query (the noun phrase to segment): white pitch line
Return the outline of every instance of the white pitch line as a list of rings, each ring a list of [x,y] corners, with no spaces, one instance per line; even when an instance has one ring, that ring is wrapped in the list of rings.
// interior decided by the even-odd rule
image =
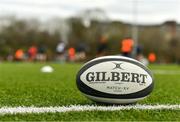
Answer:
[[[174,105],[143,105],[137,104],[137,105],[117,106],[105,106],[87,105],[73,105],[69,106],[55,107],[1,107],[0,110],[0,115],[11,114],[27,114],[44,113],[60,113],[69,112],[73,112],[78,111],[76,112],[85,111],[110,111],[127,110],[133,109],[136,110],[180,110],[180,104]]]
[[[170,70],[152,70],[153,73],[157,74],[161,74],[164,75],[162,74],[167,75],[180,75],[180,71]]]

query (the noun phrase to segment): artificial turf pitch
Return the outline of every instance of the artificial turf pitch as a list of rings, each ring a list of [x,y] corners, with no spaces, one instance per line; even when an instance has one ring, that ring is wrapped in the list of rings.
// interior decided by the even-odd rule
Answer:
[[[74,64],[42,63],[0,63],[0,107],[9,106],[13,107],[22,106],[33,106],[38,107],[78,105],[95,105],[95,103],[85,98],[78,90],[76,86],[75,79],[77,71],[79,70],[82,64]],[[131,109],[133,110],[109,111],[89,111],[58,113],[29,114],[18,114],[14,115],[10,114],[4,115],[0,115],[0,120],[63,120],[80,120],[84,121],[113,120],[124,120],[122,121],[131,120],[167,120],[165,121],[175,120],[180,121],[180,110],[137,110]],[[151,95],[147,98],[143,100],[138,102],[138,104],[149,104],[153,105],[160,104],[180,104],[180,73],[174,74],[170,74],[154,74],[155,80],[155,86],[154,90]],[[150,65],[150,70],[175,71],[180,72],[180,66],[176,65]],[[45,65],[50,65],[54,68],[54,72],[49,74],[43,73],[40,72],[40,68]]]

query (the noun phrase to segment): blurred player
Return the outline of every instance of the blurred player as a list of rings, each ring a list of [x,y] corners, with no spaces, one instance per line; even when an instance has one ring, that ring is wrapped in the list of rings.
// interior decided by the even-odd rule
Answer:
[[[76,56],[76,61],[82,61],[86,59],[86,53],[88,49],[87,43],[86,45],[85,43],[81,42],[82,43],[78,43],[76,47],[76,54],[75,58]]]
[[[139,44],[136,49],[136,60],[140,61],[142,63],[147,66],[149,63],[148,59],[143,55],[143,50],[141,46]]]
[[[70,61],[75,61],[75,52],[76,54],[75,48],[72,47],[68,49],[69,62]]]
[[[22,49],[18,49],[15,53],[15,60],[18,61],[22,61],[24,58],[24,51]]]
[[[122,39],[121,45],[121,49],[122,55],[127,57],[131,57],[131,55],[133,48],[133,40],[131,38],[127,38],[123,40]]]
[[[39,45],[37,56],[37,60],[40,61],[46,61],[47,60],[46,47],[41,45],[40,47]]]
[[[148,59],[150,63],[154,63],[156,60],[156,54],[152,52],[150,54],[149,52]]]
[[[100,57],[98,56],[102,56],[106,55],[108,47],[108,41],[106,37],[103,36],[101,37],[100,38],[97,49],[97,56]]]
[[[65,53],[66,45],[65,43],[61,41],[57,46],[56,49],[57,55],[56,60],[59,61],[63,62],[66,61],[66,57]]]
[[[36,59],[37,53],[37,47],[35,46],[31,46],[28,51],[29,61],[34,61]]]

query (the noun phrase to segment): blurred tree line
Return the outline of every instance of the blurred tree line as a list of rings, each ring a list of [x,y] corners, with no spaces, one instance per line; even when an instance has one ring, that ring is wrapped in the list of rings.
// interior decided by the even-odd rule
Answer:
[[[61,41],[66,41],[69,48],[70,47],[76,47],[80,43],[85,43],[88,47],[88,56],[92,57],[96,56],[97,51],[97,47],[98,41],[101,36],[104,36],[108,38],[108,46],[109,44],[108,53],[109,55],[113,54],[120,54],[121,41],[125,38],[131,36],[132,24],[125,23],[118,21],[100,21],[95,19],[90,21],[88,26],[84,25],[81,17],[73,17],[66,20],[65,21],[69,29],[68,31],[65,31],[66,27],[64,27],[64,22],[60,19],[52,20],[48,23],[42,23],[36,20],[22,20],[11,18],[6,26],[0,26],[0,56],[4,57],[15,52],[19,48],[26,50],[32,45],[36,45],[38,46],[42,45],[47,47],[47,52],[50,59],[55,55],[56,49],[57,44]],[[178,28],[177,23],[173,21],[169,21],[160,25],[139,25],[138,33],[139,37],[138,41],[141,46],[143,50],[144,55],[147,56],[151,52],[157,53],[156,54],[159,62],[180,62],[180,43],[178,34],[180,30]],[[64,34],[66,39],[63,38]]]

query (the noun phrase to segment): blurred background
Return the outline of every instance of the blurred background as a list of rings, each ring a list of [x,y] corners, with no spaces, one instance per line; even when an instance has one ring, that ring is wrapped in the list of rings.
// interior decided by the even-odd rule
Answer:
[[[23,62],[37,62],[35,61],[44,62],[48,61],[65,62],[77,62],[86,61],[93,58],[106,55],[122,55],[135,58],[145,64],[152,63],[180,63],[180,24],[179,26],[180,18],[180,0],[63,0],[0,0],[0,62],[8,61],[10,62],[14,61]]]

